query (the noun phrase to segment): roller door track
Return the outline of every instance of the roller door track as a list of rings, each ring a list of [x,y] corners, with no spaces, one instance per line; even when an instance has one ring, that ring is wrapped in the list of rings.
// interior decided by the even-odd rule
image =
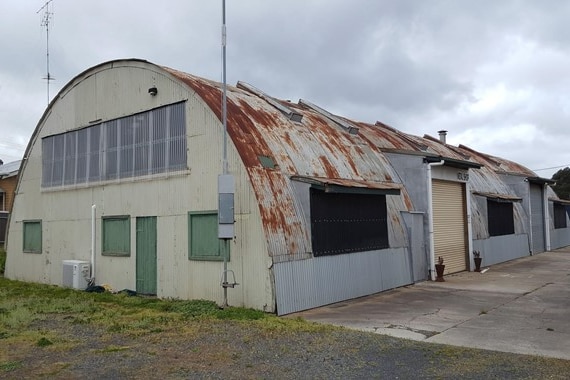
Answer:
[[[432,180],[433,200],[433,215],[435,256],[436,262],[439,256],[444,257],[445,273],[448,274],[467,270],[467,255],[465,209],[465,194],[464,185],[461,183],[436,180]]]

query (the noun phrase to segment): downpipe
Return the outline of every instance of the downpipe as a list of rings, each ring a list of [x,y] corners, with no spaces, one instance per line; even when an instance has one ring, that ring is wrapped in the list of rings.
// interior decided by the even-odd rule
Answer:
[[[433,205],[432,182],[432,167],[437,166],[442,166],[446,162],[442,160],[438,162],[427,163],[427,184],[428,206],[428,234],[430,255],[429,256],[429,273],[431,281],[435,281],[435,251],[434,236],[433,213]]]

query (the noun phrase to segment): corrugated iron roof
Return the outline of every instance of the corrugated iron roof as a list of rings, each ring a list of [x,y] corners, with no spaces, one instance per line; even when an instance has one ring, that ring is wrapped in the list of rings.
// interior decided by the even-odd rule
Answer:
[[[294,180],[322,186],[332,185],[341,187],[362,189],[379,190],[384,190],[390,193],[398,194],[403,187],[403,185],[390,182],[376,182],[344,179],[332,178],[324,178],[301,176],[292,176],[291,179]]]
[[[383,152],[399,153],[424,156],[427,160],[444,159],[447,164],[465,169],[478,168],[470,171],[469,189],[476,194],[495,199],[515,202],[514,218],[517,225],[522,225],[524,211],[519,203],[520,197],[501,178],[500,174],[513,174],[529,177],[536,177],[534,173],[523,166],[508,160],[478,152],[462,145],[455,147],[428,135],[421,137],[405,133],[382,123],[371,124],[352,120],[332,114],[308,102],[294,103],[274,98],[251,86],[242,84],[239,88],[227,86],[228,133],[246,168],[258,201],[271,255],[275,257],[309,252],[310,236],[301,216],[303,212],[291,186],[291,180],[298,180],[326,186],[340,186],[354,188],[401,191],[401,198],[406,209],[413,210],[412,202],[405,188]],[[195,91],[221,121],[222,84],[168,68],[163,68]],[[485,226],[474,221],[474,234],[480,238],[485,235]],[[392,217],[396,228],[400,228],[401,219]],[[290,119],[292,114],[299,115],[294,120]]]
[[[317,178],[323,182],[342,186],[378,188],[394,190],[401,189],[402,209],[411,210],[413,206],[410,197],[402,186],[396,173],[377,145],[371,144],[360,132],[353,134],[348,132],[339,117],[322,112],[318,106],[297,104],[275,99],[268,103],[268,94],[255,94],[242,85],[243,89],[227,86],[227,131],[247,170],[253,188],[256,194],[271,255],[276,256],[309,252],[310,238],[303,223],[302,211],[291,185],[290,178],[295,176]],[[222,85],[169,68],[163,68],[191,88],[221,120]],[[272,102],[278,102],[303,117],[293,121]],[[395,229],[402,229],[399,212]]]
[[[14,161],[6,164],[0,165],[0,178],[4,178],[13,176],[18,174],[19,169],[22,161],[18,160],[19,161]]]
[[[522,198],[520,197],[508,194],[489,193],[483,192],[473,191],[473,194],[483,196],[490,199],[493,199],[517,202],[522,201]]]
[[[558,203],[563,205],[570,206],[570,200],[566,200],[560,199],[556,197],[548,197],[549,201],[551,201],[555,203]]]
[[[467,154],[471,155],[474,160],[484,165],[497,172],[508,174],[512,174],[530,177],[536,177],[535,173],[529,169],[515,162],[502,158],[483,153],[461,144],[460,144],[458,148]]]

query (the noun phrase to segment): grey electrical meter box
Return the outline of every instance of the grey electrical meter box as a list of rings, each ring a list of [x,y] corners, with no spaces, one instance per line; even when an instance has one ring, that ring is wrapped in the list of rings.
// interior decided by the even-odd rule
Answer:
[[[230,174],[223,174],[218,177],[218,222],[218,238],[223,239],[232,239],[234,236],[234,192],[235,194],[234,176]]]

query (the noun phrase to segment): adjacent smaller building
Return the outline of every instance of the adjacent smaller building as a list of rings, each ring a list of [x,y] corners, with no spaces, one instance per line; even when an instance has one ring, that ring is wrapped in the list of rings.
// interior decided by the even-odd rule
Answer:
[[[21,161],[16,161],[5,164],[0,159],[0,244],[4,244],[7,226],[7,222],[9,214],[11,211],[18,179],[18,175]]]

